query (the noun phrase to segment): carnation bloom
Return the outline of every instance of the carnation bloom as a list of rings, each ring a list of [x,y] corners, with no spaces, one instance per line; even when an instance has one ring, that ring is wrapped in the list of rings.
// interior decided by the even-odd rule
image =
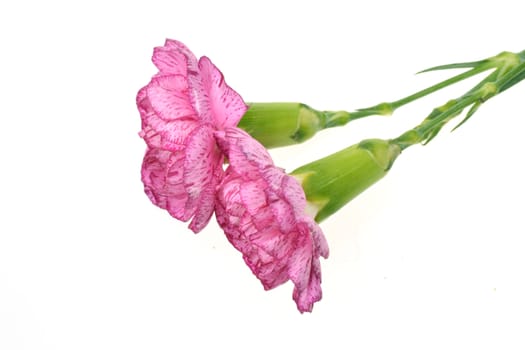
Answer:
[[[259,279],[266,290],[276,287],[290,279],[295,285],[293,297],[300,312],[312,311],[313,303],[321,299],[322,294],[320,285],[321,281],[320,256],[328,257],[328,246],[322,231],[312,218],[305,213],[306,201],[304,193],[296,179],[286,174],[282,169],[275,167],[265,148],[245,132],[237,128],[229,128],[224,131],[215,133],[220,147],[229,159],[229,165],[217,190],[216,216],[228,239],[243,255],[245,261],[252,271]]]
[[[195,232],[199,232],[208,222],[213,212],[215,189],[223,174],[223,155],[218,149],[213,135],[214,131],[237,125],[247,107],[240,96],[226,84],[222,74],[207,57],[202,57],[198,60],[184,44],[173,40],[167,40],[164,46],[155,48],[152,60],[159,71],[144,88],[139,91],[137,97],[137,105],[141,115],[142,127],[140,135],[148,145],[142,168],[142,178],[146,193],[153,203],[166,210],[175,218],[186,221],[193,217],[189,227]]]

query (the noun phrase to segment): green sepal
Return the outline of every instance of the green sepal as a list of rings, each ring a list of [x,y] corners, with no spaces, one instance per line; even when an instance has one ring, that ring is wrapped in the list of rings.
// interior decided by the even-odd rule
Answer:
[[[301,143],[312,137],[319,131],[323,129],[326,123],[324,114],[302,103],[296,103],[281,102],[277,103],[250,103],[248,109],[237,126],[243,129],[267,148],[272,148],[286,146]]]
[[[524,79],[525,79],[525,65],[522,60],[522,63],[514,69],[514,71],[509,72],[510,76],[504,83],[500,85],[499,89],[499,93],[511,87],[519,82]]]
[[[298,179],[304,189],[308,204],[309,213],[314,216],[316,221],[320,222],[334,213],[362,192],[385,176],[402,149],[396,144],[389,141],[377,139],[368,139],[331,155],[305,165],[289,173]]]

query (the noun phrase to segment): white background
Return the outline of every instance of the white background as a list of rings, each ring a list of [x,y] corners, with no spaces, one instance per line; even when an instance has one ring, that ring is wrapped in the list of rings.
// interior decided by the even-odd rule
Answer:
[[[439,64],[481,59],[504,51],[524,50],[522,13],[520,1],[419,1],[305,1],[294,3],[283,1],[170,1],[101,1],[5,1],[0,6],[0,189],[0,349],[274,349],[289,348],[358,349],[523,349],[525,345],[525,250],[523,143],[525,82],[486,103],[470,121],[452,134],[446,130],[427,147],[415,146],[402,154],[387,177],[321,225],[332,249],[329,259],[322,261],[324,297],[311,314],[299,314],[291,298],[291,283],[266,293],[213,220],[198,236],[149,202],[142,189],[139,172],[145,144],[138,136],[140,122],[134,96],[156,71],[150,60],[152,49],[168,37],[184,41],[198,56],[207,54],[246,101],[301,101],[320,109],[354,109],[402,97],[451,75],[454,71],[415,76],[414,72]],[[419,122],[433,108],[460,94],[474,84],[474,79],[399,110],[393,117],[372,117],[322,134],[302,146],[272,151],[276,164],[289,170],[365,138],[395,136]]]

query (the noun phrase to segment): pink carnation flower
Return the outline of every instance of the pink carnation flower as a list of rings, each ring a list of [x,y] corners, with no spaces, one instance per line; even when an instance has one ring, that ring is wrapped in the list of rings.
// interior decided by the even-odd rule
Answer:
[[[177,219],[184,221],[193,218],[189,226],[194,232],[199,232],[208,222],[213,212],[215,189],[223,174],[223,155],[218,149],[213,135],[214,131],[237,125],[247,108],[241,97],[226,84],[222,74],[207,57],[202,57],[198,60],[184,44],[173,40],[167,40],[164,46],[155,48],[152,60],[159,71],[146,86],[139,91],[137,97],[137,104],[142,120],[142,128],[140,135],[148,145],[142,168],[142,178],[146,193],[153,203],[166,210]]]
[[[227,156],[230,164],[217,190],[216,216],[218,222],[225,232],[228,239],[243,255],[245,262],[262,283],[266,290],[276,287],[290,279],[295,285],[293,297],[300,312],[311,311],[314,303],[321,299],[321,273],[319,256],[328,257],[328,245],[320,228],[311,217],[305,214],[306,199],[303,191],[296,179],[286,174],[282,169],[275,167],[265,148],[245,132],[237,128],[229,128],[224,131],[215,133],[220,147]]]

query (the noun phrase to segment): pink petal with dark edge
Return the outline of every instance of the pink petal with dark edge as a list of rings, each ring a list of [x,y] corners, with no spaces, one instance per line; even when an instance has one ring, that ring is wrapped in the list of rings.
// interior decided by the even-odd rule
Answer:
[[[264,191],[261,191],[261,186],[265,185],[264,183],[252,181],[253,182],[245,182],[241,184],[240,193],[243,202],[245,207],[251,215],[257,215],[257,213],[260,213],[260,210],[268,205]]]
[[[229,163],[240,175],[251,178],[255,176],[257,179],[259,170],[268,167],[273,166],[273,162],[269,154],[263,146],[244,131],[238,128],[228,128],[223,132],[216,132],[215,135],[218,144],[222,151],[227,155]]]
[[[309,270],[304,273],[305,280],[303,282],[296,284],[293,294],[293,298],[296,302],[299,311],[304,312],[311,312],[313,308],[313,304],[322,298],[321,281],[321,271],[319,259],[312,259]]]
[[[188,71],[193,72],[197,72],[198,70],[198,63],[197,59],[193,53],[188,49],[186,45],[179,41],[171,39],[166,39],[164,47],[180,52],[187,58],[187,67]]]
[[[197,232],[205,226],[211,217],[214,209],[214,203],[215,189],[222,176],[223,170],[222,171],[223,156],[216,146],[212,131],[208,126],[200,125],[190,136],[185,152],[186,156],[184,168],[184,182],[188,195],[188,200],[186,207],[188,212],[197,212],[196,216],[190,225],[191,229]]]
[[[194,110],[195,110],[198,117],[202,122],[213,124],[213,120],[206,116],[202,116],[203,104],[207,104],[202,81],[203,78],[199,68],[198,60],[190,50],[182,43],[175,40],[167,39],[164,48],[167,50],[172,50],[183,54],[187,59],[186,63],[187,63],[186,71],[184,75],[187,80],[189,88],[188,95]]]
[[[183,175],[184,153],[180,152],[172,152],[164,150],[149,148],[145,154],[142,166],[142,180],[144,184],[146,194],[155,205],[167,210],[173,216],[179,220],[186,216],[184,209],[188,196],[183,181]]]
[[[283,283],[288,280],[287,267],[286,263],[282,261],[276,260],[271,251],[275,245],[270,244],[267,248],[269,241],[262,238],[269,235],[275,239],[279,239],[277,229],[270,224],[265,228],[267,233],[262,233],[260,228],[255,227],[251,215],[244,215],[246,212],[238,202],[242,199],[238,196],[241,183],[233,179],[224,184],[223,191],[219,191],[216,209],[216,216],[219,223],[225,230],[226,236],[233,246],[243,253],[244,260],[249,267],[262,283],[265,289],[271,289]],[[271,217],[271,221],[275,222],[275,218]],[[271,212],[267,209],[262,209],[267,211],[271,215]]]
[[[322,298],[321,283],[320,256],[328,257],[328,247],[322,231],[312,218],[305,214],[306,201],[305,196],[297,180],[285,174],[283,170],[275,167],[265,148],[243,131],[237,129],[229,128],[224,131],[214,132],[218,144],[229,160],[229,165],[217,191],[216,216],[218,222],[225,232],[228,239],[243,255],[245,262],[262,283],[265,289],[271,289],[290,279],[295,285],[293,297],[300,312],[311,311],[314,303]]]
[[[296,215],[300,215],[304,214],[306,206],[306,199],[305,194],[302,188],[297,179],[291,176],[286,176],[283,180],[282,184],[282,188],[286,188],[286,191],[283,192],[283,195],[290,204],[294,210]]]
[[[200,96],[202,99],[200,103],[201,107],[200,112],[204,121],[208,121],[214,124],[218,130],[236,126],[248,108],[239,94],[227,85],[223,75],[211,61],[206,57],[202,57],[199,61],[199,66],[202,78],[202,90]]]
[[[176,120],[175,119],[191,117],[198,118],[190,100],[188,82],[182,75],[168,75],[166,76],[162,76],[154,77],[147,87],[147,95],[153,111],[161,118],[166,121]]]
[[[136,102],[140,115],[152,113],[153,111],[147,95],[147,91],[148,85],[144,86],[146,87],[141,88],[137,94],[136,101]]]
[[[153,55],[152,60],[155,65],[159,70],[159,75],[181,75],[186,77],[188,73],[188,57],[184,53],[179,50],[164,46],[165,47],[155,47]]]
[[[189,135],[199,126],[198,122],[191,118],[183,118],[173,121],[167,122],[159,118],[155,115],[150,115],[143,118],[143,124],[140,136],[144,138],[149,147],[155,147],[173,151],[180,150],[184,150],[188,141]]]

